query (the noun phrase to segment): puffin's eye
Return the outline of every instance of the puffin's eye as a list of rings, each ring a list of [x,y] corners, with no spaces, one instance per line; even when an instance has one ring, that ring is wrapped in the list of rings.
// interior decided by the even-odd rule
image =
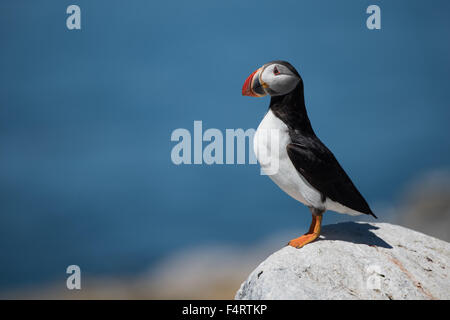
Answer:
[[[273,70],[274,75],[279,75],[280,73],[276,66],[275,66]]]

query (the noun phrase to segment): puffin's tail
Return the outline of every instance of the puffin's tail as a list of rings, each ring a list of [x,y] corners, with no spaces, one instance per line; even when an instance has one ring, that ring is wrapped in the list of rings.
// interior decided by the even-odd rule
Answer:
[[[368,214],[369,214],[375,218],[378,219],[378,217],[373,213],[371,209],[370,208]]]

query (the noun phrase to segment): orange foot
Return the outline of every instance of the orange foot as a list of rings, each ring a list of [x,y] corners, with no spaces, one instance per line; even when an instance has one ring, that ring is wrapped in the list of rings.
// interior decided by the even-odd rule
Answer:
[[[287,244],[289,245],[296,248],[300,248],[311,242],[315,240],[319,237],[321,228],[322,216],[322,214],[318,214],[314,215],[314,213],[312,217],[312,222],[308,232],[304,235],[298,238],[294,239],[293,239]]]
[[[304,235],[299,237],[291,240],[292,241],[289,241],[288,245],[296,248],[300,248],[309,243],[317,239],[319,235],[320,234],[306,234]]]

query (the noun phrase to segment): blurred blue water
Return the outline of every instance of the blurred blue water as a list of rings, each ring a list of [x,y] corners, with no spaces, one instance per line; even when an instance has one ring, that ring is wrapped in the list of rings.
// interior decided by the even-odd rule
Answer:
[[[79,264],[84,274],[96,275],[132,273],[145,269],[161,256],[187,247],[208,243],[250,244],[286,228],[297,228],[301,233],[310,220],[308,210],[284,194],[266,176],[260,176],[257,165],[174,166],[170,159],[172,130],[182,127],[192,130],[193,120],[203,120],[203,128],[256,128],[267,108],[269,100],[241,97],[241,87],[246,77],[261,64],[274,59],[288,60],[298,69],[304,79],[307,108],[316,133],[331,149],[373,207],[394,201],[405,185],[417,174],[450,163],[448,132],[450,88],[449,1],[245,1],[152,2],[141,0],[18,1],[8,0],[0,3],[0,288],[40,283],[64,276],[66,265]],[[66,7],[75,2],[82,9],[82,31],[70,31],[65,28]],[[367,5],[376,3],[382,7],[382,27],[381,31],[369,31],[365,26]],[[351,218],[329,213],[325,223]]]

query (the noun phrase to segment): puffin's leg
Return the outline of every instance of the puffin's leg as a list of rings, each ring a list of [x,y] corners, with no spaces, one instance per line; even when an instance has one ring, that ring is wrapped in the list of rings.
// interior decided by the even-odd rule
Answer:
[[[323,211],[320,211],[315,209],[311,209],[312,213],[312,222],[310,226],[309,231],[305,234],[296,239],[292,239],[288,244],[289,245],[296,248],[300,248],[309,243],[315,240],[319,237],[321,228],[322,217]]]

